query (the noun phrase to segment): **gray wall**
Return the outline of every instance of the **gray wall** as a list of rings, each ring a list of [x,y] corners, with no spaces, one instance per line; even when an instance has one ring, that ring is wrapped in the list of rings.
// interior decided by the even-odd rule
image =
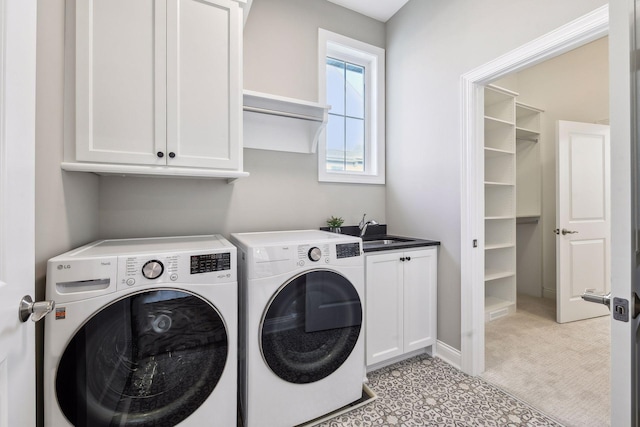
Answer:
[[[438,339],[459,350],[461,341],[460,296],[460,196],[461,135],[460,124],[460,76],[493,59],[607,3],[603,0],[536,1],[490,0],[471,2],[463,0],[411,0],[387,24],[387,219],[391,232],[413,234],[441,241],[438,284]]]
[[[65,0],[38,0],[36,118],[36,234],[35,239],[36,294],[43,299],[47,259],[53,256],[98,237],[98,192],[99,178],[92,174],[77,174],[64,172],[59,168],[63,158],[64,122],[63,99],[64,77],[64,22]]]

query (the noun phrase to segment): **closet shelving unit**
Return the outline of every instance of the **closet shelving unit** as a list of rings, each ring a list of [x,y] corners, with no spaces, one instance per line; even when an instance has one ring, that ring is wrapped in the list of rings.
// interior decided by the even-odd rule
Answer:
[[[484,119],[485,205],[485,321],[489,321],[515,312],[516,302],[516,112],[515,99],[517,93],[490,85],[485,88],[484,99],[485,115]]]
[[[517,223],[534,223],[539,221],[541,213],[541,184],[540,151],[539,144],[541,128],[541,114],[543,110],[523,103],[515,102],[516,114],[516,213]]]

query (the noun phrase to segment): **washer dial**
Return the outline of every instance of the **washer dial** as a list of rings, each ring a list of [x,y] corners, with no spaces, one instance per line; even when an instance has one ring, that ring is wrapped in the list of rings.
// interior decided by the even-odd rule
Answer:
[[[161,261],[155,260],[151,260],[146,262],[142,268],[142,273],[145,278],[150,279],[155,279],[162,275],[164,271],[164,266]]]
[[[310,249],[308,253],[308,256],[310,260],[316,262],[320,260],[322,256],[322,254],[321,250],[317,247],[314,247]]]

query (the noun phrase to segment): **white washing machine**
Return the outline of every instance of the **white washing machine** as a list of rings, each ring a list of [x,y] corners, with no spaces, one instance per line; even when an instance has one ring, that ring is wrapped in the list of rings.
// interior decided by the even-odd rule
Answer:
[[[56,301],[55,315],[49,315],[45,322],[44,381],[45,425],[49,427],[79,426],[236,426],[237,415],[237,249],[220,235],[109,240],[98,241],[48,260],[46,297]]]
[[[326,414],[361,398],[363,381],[365,373],[363,320],[364,284],[364,264],[360,238],[315,230],[232,234],[230,240],[238,247],[240,271],[240,375],[239,379],[241,412],[245,426],[290,427]]]

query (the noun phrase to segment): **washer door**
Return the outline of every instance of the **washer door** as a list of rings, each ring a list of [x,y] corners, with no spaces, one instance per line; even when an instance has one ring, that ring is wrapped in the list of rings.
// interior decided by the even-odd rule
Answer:
[[[71,340],[61,359],[56,376],[56,394],[62,412],[74,426],[173,426],[188,417],[208,398],[222,375],[228,354],[228,333],[220,313],[206,300],[185,291],[163,289],[132,294],[105,307],[84,324]]]
[[[358,340],[362,323],[362,308],[359,296],[355,288],[345,277],[332,271],[318,270],[298,276],[282,286],[267,307],[261,326],[261,348],[264,359],[272,371],[279,377],[288,382],[300,384],[310,383],[323,379],[337,370],[350,355]]]

